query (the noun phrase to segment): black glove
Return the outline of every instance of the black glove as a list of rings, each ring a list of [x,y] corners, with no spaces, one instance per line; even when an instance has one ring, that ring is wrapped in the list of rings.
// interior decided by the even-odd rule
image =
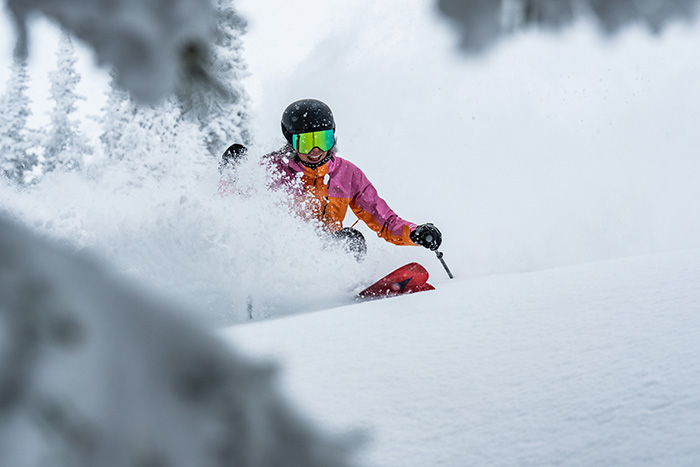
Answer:
[[[411,233],[409,238],[416,244],[434,251],[438,249],[442,242],[442,236],[440,231],[431,222],[417,226]]]
[[[241,160],[245,158],[248,150],[245,146],[236,143],[232,145],[225,151],[219,164],[219,169],[222,173],[226,168],[231,168],[236,166]]]
[[[332,234],[333,237],[341,243],[347,252],[353,254],[358,262],[365,258],[367,250],[366,240],[360,231],[349,227],[344,227]]]

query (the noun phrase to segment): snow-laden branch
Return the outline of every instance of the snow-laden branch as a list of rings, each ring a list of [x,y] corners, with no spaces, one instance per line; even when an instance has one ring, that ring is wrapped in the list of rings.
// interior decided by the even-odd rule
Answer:
[[[174,90],[178,82],[201,74],[201,63],[205,60],[209,46],[212,42],[213,8],[209,0],[119,0],[5,0],[17,23],[18,37],[16,53],[21,57],[27,57],[27,20],[30,15],[38,12],[54,19],[75,36],[83,40],[94,49],[97,58],[100,62],[112,65],[116,69],[119,84],[141,100],[154,101]]]
[[[272,368],[245,360],[201,328],[174,314],[177,306],[145,295],[108,274],[99,264],[37,239],[34,235],[6,221],[0,219],[0,466],[23,466],[122,467],[131,466],[259,466],[292,465],[315,467],[348,466],[343,446],[320,435],[297,416],[278,393]]]
[[[662,30],[670,21],[682,19],[693,19],[698,16],[700,0],[500,0],[437,0],[438,10],[456,24],[462,38],[462,48],[467,52],[482,52],[495,43],[502,37],[515,30],[531,27],[558,28],[566,26],[582,16],[594,19],[604,34],[614,34],[627,25],[640,24],[655,32]]]

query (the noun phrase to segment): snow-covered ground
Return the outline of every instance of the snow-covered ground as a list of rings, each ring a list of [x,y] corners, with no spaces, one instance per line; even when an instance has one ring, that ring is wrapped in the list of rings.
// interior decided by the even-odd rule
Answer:
[[[283,365],[282,385],[312,420],[337,431],[361,428],[372,436],[362,455],[366,466],[379,466],[697,466],[700,459],[700,249],[590,263],[529,273],[497,275],[449,281],[436,278],[437,291],[343,307],[266,322],[232,327],[222,332],[236,347],[259,357],[271,358]]]

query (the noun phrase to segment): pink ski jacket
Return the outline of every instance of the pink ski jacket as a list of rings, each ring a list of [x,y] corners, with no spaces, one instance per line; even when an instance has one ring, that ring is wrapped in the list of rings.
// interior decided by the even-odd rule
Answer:
[[[374,187],[362,171],[352,163],[337,156],[333,149],[330,159],[324,164],[314,168],[304,166],[288,145],[275,152],[266,155],[263,159],[271,173],[273,187],[283,187],[292,194],[313,201],[309,203],[310,217],[319,220],[329,231],[334,232],[342,228],[348,207],[380,237],[396,245],[416,245],[408,236],[417,225],[404,220],[397,215],[378,194]]]

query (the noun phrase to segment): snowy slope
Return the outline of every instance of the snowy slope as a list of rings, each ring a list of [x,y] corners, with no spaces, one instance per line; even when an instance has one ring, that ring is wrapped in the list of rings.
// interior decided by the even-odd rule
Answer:
[[[370,431],[372,441],[365,450],[367,465],[386,466],[549,465],[690,466],[700,463],[700,249],[578,265],[524,274],[498,275],[438,282],[438,291],[355,305],[270,321],[228,328],[222,334],[242,350],[284,363],[283,385],[313,419],[335,430],[359,427]]]

